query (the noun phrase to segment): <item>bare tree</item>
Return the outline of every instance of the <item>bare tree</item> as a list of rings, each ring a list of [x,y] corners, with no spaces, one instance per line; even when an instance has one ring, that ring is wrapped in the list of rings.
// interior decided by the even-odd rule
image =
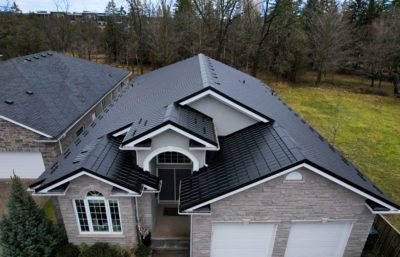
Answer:
[[[315,83],[317,85],[321,84],[322,76],[326,76],[327,73],[335,71],[346,58],[348,54],[348,50],[346,47],[348,46],[350,37],[349,34],[351,30],[347,21],[338,10],[336,3],[331,3],[312,13],[311,17],[309,37],[310,43],[310,51],[314,67],[317,71],[317,75]]]
[[[227,34],[229,29],[232,24],[234,19],[238,17],[236,12],[239,0],[193,0],[195,8],[198,14],[201,18],[202,22],[206,28],[206,31],[208,39],[212,39],[215,38],[217,46],[215,50],[215,58],[220,59],[223,52]]]

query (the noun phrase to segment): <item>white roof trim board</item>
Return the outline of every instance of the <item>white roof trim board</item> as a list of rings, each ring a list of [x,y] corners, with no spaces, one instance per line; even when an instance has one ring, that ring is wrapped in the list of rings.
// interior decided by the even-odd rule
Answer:
[[[133,150],[134,146],[138,143],[147,139],[152,138],[168,130],[171,130],[176,132],[188,138],[196,141],[204,145],[208,148],[212,149],[216,149],[217,148],[213,145],[204,140],[197,137],[171,124],[166,124],[166,125],[150,133],[144,135],[144,136],[140,137],[120,148],[122,150]]]
[[[245,114],[250,117],[259,121],[265,123],[269,122],[269,120],[239,105],[219,94],[214,91],[209,89],[203,92],[192,97],[181,102],[180,101],[180,105],[184,106],[185,105],[189,105],[194,102],[195,102],[200,99],[205,97],[210,96],[231,107],[236,110],[240,111],[240,112]]]

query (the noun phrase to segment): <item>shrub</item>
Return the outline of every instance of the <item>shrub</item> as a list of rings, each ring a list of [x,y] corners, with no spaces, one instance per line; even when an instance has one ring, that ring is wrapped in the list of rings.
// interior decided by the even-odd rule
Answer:
[[[70,243],[66,243],[62,245],[57,249],[56,257],[78,257],[80,253],[80,249],[76,246]]]
[[[150,254],[151,249],[150,246],[147,246],[143,244],[140,244],[136,249],[134,253],[136,257],[148,257]]]
[[[64,239],[64,235],[62,230],[45,216],[43,210],[38,207],[28,192],[24,188],[22,183],[18,177],[15,176],[11,178],[11,192],[7,206],[8,208],[8,213],[0,222],[0,240],[3,256],[12,257],[28,256],[31,257],[49,257],[54,255],[56,249]]]
[[[128,252],[122,248],[118,246],[110,246],[109,244],[105,243],[96,243],[90,246],[84,245],[80,246],[81,252],[79,256],[80,257],[129,257]]]

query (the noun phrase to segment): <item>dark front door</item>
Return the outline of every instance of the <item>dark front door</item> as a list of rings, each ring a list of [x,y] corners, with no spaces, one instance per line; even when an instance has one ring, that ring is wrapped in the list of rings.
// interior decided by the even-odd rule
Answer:
[[[158,169],[158,175],[162,181],[162,186],[161,191],[159,195],[159,200],[162,201],[167,201],[169,202],[174,201],[178,201],[179,195],[179,189],[180,181],[184,178],[191,175],[191,170],[189,169]]]

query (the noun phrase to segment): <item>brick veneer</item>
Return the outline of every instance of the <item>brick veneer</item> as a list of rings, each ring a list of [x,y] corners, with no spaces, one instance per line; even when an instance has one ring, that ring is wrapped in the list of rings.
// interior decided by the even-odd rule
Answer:
[[[238,222],[243,222],[243,220],[272,222],[278,225],[273,253],[273,257],[284,256],[291,225],[293,220],[319,220],[323,218],[352,220],[354,222],[350,238],[344,256],[349,257],[359,257],[361,253],[374,217],[366,208],[364,198],[310,171],[302,171],[304,182],[284,182],[284,176],[275,179],[211,204],[211,216],[193,216],[192,225],[192,257],[210,257],[212,223],[229,221]]]
[[[112,188],[113,187],[93,178],[87,176],[83,176],[71,181],[71,182],[66,196],[58,196],[57,198],[69,242],[78,245],[82,243],[91,244],[98,242],[105,242],[113,244],[118,244],[128,249],[134,247],[137,243],[136,223],[134,198],[130,197],[118,197],[110,196]],[[101,192],[107,199],[115,199],[119,201],[119,206],[122,224],[122,228],[123,232],[122,235],[106,234],[80,234],[74,210],[73,203],[73,199],[83,199],[87,193],[87,192],[93,190]]]

